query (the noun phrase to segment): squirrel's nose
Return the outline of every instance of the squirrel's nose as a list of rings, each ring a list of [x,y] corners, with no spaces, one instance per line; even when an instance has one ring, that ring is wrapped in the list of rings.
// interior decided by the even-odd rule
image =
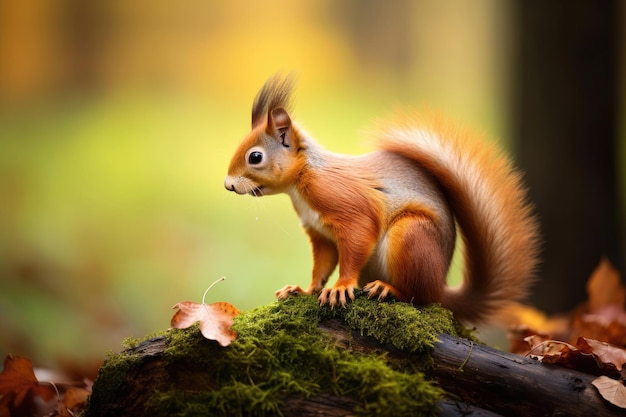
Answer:
[[[236,191],[233,179],[230,177],[226,177],[225,181],[224,182],[224,187],[229,191]]]

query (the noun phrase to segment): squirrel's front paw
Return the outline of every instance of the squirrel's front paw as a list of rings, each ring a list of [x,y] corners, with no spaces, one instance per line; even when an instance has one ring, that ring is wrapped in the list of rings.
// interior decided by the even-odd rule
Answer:
[[[354,286],[351,285],[347,286],[340,285],[330,288],[326,288],[322,290],[318,298],[321,306],[327,303],[333,308],[339,303],[343,307],[345,307],[347,302],[346,294],[353,301],[355,297],[354,292]]]
[[[275,295],[278,300],[283,300],[290,296],[291,295],[295,295],[306,294],[307,292],[297,285],[288,285],[276,291]]]

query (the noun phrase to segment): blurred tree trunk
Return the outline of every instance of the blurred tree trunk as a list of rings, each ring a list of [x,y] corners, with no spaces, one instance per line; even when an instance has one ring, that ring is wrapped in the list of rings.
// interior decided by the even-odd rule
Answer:
[[[75,91],[88,92],[98,87],[101,80],[100,70],[106,14],[105,1],[101,0],[82,1],[58,0],[41,2],[36,0],[24,0],[20,1],[0,0],[0,103],[7,103],[13,106],[17,103],[30,104],[52,96],[56,99],[56,94]]]
[[[390,71],[406,85],[406,78],[412,68],[411,55],[413,38],[411,24],[415,23],[414,4],[411,0],[403,0],[391,2],[381,2],[374,0],[351,0],[334,3],[333,5],[359,62],[363,67],[362,71],[372,70],[385,73]]]
[[[617,53],[619,25],[624,23],[622,5],[617,1],[589,1],[585,0],[549,2],[520,0],[516,4],[516,15],[519,30],[517,76],[513,99],[516,141],[522,167],[527,174],[527,181],[541,221],[544,240],[543,263],[539,281],[534,290],[534,300],[539,308],[552,313],[568,310],[586,298],[585,285],[588,276],[601,257],[606,255],[623,273],[624,259],[620,222],[624,219],[618,208],[618,186],[616,165],[617,137],[618,88]]]
[[[100,0],[91,0],[87,2],[64,0],[62,19],[63,24],[61,29],[66,61],[64,90],[84,92],[92,92],[101,87],[102,79],[101,69],[105,34],[107,23],[106,1]]]

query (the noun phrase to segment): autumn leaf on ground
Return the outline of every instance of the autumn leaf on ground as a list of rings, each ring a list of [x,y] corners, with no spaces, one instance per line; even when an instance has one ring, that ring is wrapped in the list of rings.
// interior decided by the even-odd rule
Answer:
[[[603,258],[600,263],[593,272],[587,283],[588,303],[588,310],[592,313],[602,309],[608,306],[619,306],[623,311],[626,301],[626,289],[622,286],[619,273],[607,259]]]
[[[605,376],[601,376],[592,381],[592,385],[596,387],[601,396],[607,401],[620,408],[626,408],[626,386],[620,381]]]
[[[35,375],[31,361],[24,357],[8,355],[4,362],[4,368],[0,376],[0,398],[8,405],[11,400],[14,407],[19,407],[22,403],[29,393],[33,395],[42,397],[46,401],[52,398],[53,394],[51,387],[40,384]]]
[[[596,340],[580,337],[576,345],[585,353],[593,355],[600,368],[613,367],[618,371],[622,371],[623,365],[626,364],[626,350],[609,344],[605,342],[601,342]]]
[[[573,369],[583,372],[598,375],[603,373],[597,361],[591,353],[585,352],[578,347],[562,341],[554,340],[546,340],[535,335],[525,338],[531,347],[530,351],[528,352],[527,356],[537,359],[542,363],[551,364],[566,368]]]
[[[509,338],[512,352],[522,354],[528,353],[527,346],[523,343],[525,338],[533,334],[538,334],[547,339],[561,340],[575,345],[579,337],[583,337],[609,343],[619,347],[626,347],[626,288],[623,286],[618,272],[607,259],[602,259],[591,275],[587,284],[588,300],[567,314],[549,317],[534,308],[519,304],[513,304],[505,310],[500,318],[500,322],[509,328]]]
[[[81,384],[84,386],[68,386],[61,392],[55,383],[50,382],[50,384],[55,390],[57,398],[57,404],[55,410],[48,414],[48,417],[73,417],[78,416],[80,412],[84,410],[87,398],[91,393],[91,384]]]
[[[70,410],[74,410],[78,408],[82,408],[86,402],[87,398],[91,393],[91,388],[75,387],[68,387],[65,391],[63,397],[63,403],[66,408]]]
[[[618,377],[623,376],[624,370],[623,366],[626,362],[626,350],[601,341],[580,337],[575,346],[568,343],[556,340],[547,340],[541,336],[533,335],[524,339],[530,346],[529,356],[542,362],[556,365],[595,375],[604,375]]]
[[[593,272],[587,284],[588,300],[584,307],[579,309],[572,314],[572,327],[570,339],[576,339],[581,336],[610,343],[614,345],[626,347],[626,289],[622,284],[618,271],[614,268],[608,260],[603,259]]]
[[[211,340],[215,340],[224,347],[229,345],[236,337],[236,333],[230,329],[235,317],[240,313],[238,309],[230,303],[224,302],[218,302],[208,305],[204,303],[206,294],[215,283],[213,283],[204,293],[201,304],[189,301],[177,303],[173,308],[178,310],[171,319],[171,327],[176,328],[187,328],[199,321],[199,328],[204,337]]]
[[[564,316],[549,317],[544,314],[535,308],[518,303],[510,303],[501,313],[499,320],[501,324],[508,328],[507,336],[510,344],[509,350],[514,353],[525,355],[529,352],[529,343],[531,348],[546,340],[567,340],[570,329],[570,319]],[[535,336],[532,344],[526,339],[531,336]]]
[[[525,338],[524,340],[529,343],[530,349],[528,355],[542,361],[553,363],[557,362],[559,358],[566,358],[569,353],[577,350],[577,347],[561,341],[548,339],[539,335],[533,335]]]

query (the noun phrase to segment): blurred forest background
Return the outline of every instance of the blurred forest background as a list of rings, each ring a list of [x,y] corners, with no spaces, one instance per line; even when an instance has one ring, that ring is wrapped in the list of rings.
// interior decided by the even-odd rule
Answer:
[[[534,198],[547,193],[558,217],[575,209],[551,191],[535,192],[535,186],[549,180],[559,187],[569,183],[559,170],[560,152],[568,155],[566,134],[554,154],[542,154],[541,143],[526,141],[528,108],[539,108],[548,121],[554,108],[542,108],[523,100],[525,88],[541,78],[541,64],[525,68],[529,51],[544,42],[540,35],[533,42],[534,24],[568,36],[579,21],[563,29],[555,17],[589,20],[592,32],[606,27],[604,5],[597,16],[586,11],[571,17],[568,11],[594,2],[566,2],[549,10],[522,6],[522,2],[493,0],[315,1],[268,0],[263,2],[195,0],[178,1],[118,0],[0,0],[0,357],[9,352],[30,357],[36,365],[56,367],[70,362],[93,370],[109,350],[118,350],[122,339],[168,328],[173,304],[185,300],[199,301],[205,288],[223,275],[227,278],[207,295],[207,302],[225,300],[244,310],[272,302],[275,290],[286,284],[308,284],[311,264],[309,245],[286,196],[255,199],[225,192],[222,183],[231,154],[249,128],[252,99],[266,78],[278,71],[296,73],[299,81],[295,99],[295,117],[326,147],[340,152],[359,153],[369,149],[362,130],[399,107],[428,107],[504,143],[509,150],[520,152],[520,164],[527,170],[536,162],[544,171],[529,175]],[[546,239],[546,246],[561,244],[561,239],[576,245],[575,231],[585,222],[594,231],[608,230],[606,239],[593,237],[589,264],[575,266],[581,278],[564,277],[584,294],[584,280],[602,254],[611,254],[619,266],[623,258],[624,158],[624,32],[624,9],[615,2],[607,2],[613,25],[608,25],[610,43],[590,43],[586,51],[607,51],[612,69],[601,92],[614,94],[608,105],[610,131],[603,137],[585,137],[581,154],[605,142],[609,153],[585,168],[591,172],[607,170],[610,181],[599,215],[586,213]],[[561,263],[541,275],[553,277],[564,263],[575,263],[578,254],[566,251]],[[586,201],[598,201],[576,185],[572,191]],[[553,300],[568,291],[558,286],[548,294]],[[576,58],[597,68],[593,57],[583,54]],[[580,99],[592,111],[598,104]],[[533,18],[547,13],[547,22]],[[543,90],[550,97],[550,81]],[[535,99],[550,105],[541,94]],[[607,101],[598,93],[597,102]]]

